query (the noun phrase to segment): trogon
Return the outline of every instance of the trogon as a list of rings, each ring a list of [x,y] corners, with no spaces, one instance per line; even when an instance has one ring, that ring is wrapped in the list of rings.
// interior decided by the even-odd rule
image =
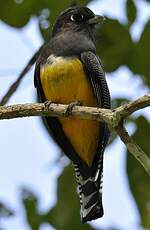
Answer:
[[[95,38],[95,25],[102,21],[102,16],[95,15],[89,8],[82,6],[74,6],[62,12],[58,17],[53,27],[51,39],[49,41],[43,48],[37,61],[35,69],[35,77],[34,79],[39,98],[41,102],[50,101],[55,103],[70,104],[79,100],[82,106],[87,106],[105,108],[110,109],[110,96],[101,62],[96,53]],[[69,117],[44,117],[45,121],[49,130],[56,143],[71,160],[74,166],[78,185],[78,191],[80,199],[82,223],[96,219],[103,216],[102,193],[103,154],[109,137],[109,132],[106,124],[105,123],[92,120],[86,120]]]

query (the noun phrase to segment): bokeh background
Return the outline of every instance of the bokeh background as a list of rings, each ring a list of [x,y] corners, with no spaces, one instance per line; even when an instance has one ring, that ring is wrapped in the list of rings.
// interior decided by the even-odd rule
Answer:
[[[105,213],[104,217],[83,226],[80,221],[79,202],[76,192],[76,184],[73,169],[69,161],[51,139],[40,118],[36,117],[18,119],[2,121],[0,123],[0,230],[50,230],[54,229],[63,230],[89,229],[102,230],[135,230],[150,229],[150,179],[139,163],[127,152],[125,147],[112,130],[110,142],[105,152],[104,163],[104,173],[103,200]],[[97,14],[105,15],[107,20],[97,32],[97,51],[103,63],[112,98],[112,106],[114,107],[148,93],[150,84],[150,0],[95,0],[91,1],[85,0],[80,0],[76,3],[85,4]],[[56,17],[61,11],[74,3],[68,0],[55,1],[51,0],[0,0],[0,96],[2,97],[10,85],[17,77],[28,61],[41,45],[50,38],[51,29]],[[150,148],[150,108],[135,113],[126,121],[126,127],[137,143],[148,153]],[[25,76],[18,89],[10,99],[9,104],[35,102],[37,98],[33,83],[34,68]]]

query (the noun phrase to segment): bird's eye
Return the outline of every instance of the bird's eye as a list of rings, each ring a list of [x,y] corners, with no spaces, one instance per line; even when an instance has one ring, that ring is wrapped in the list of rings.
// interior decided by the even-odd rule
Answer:
[[[71,21],[79,23],[83,21],[84,16],[83,15],[78,13],[79,14],[72,14],[70,18],[71,20]]]

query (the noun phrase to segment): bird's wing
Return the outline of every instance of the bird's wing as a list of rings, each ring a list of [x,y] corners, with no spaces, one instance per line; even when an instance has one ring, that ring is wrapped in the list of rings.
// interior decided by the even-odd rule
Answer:
[[[97,100],[97,105],[98,107],[110,109],[111,105],[110,95],[109,91],[105,77],[105,74],[103,70],[102,65],[99,58],[93,53],[90,51],[88,52],[83,52],[81,55],[81,62],[82,62],[87,76],[90,82],[93,89],[93,91]],[[102,122],[100,132],[99,144],[96,156],[95,155],[95,159],[93,163],[93,172],[95,175],[95,171],[97,168],[97,164],[98,160],[100,157],[100,155],[103,155],[104,150],[108,141],[109,136],[109,132],[106,124]]]
[[[95,96],[97,99],[97,103],[98,107],[106,108],[108,109],[111,107],[110,96],[109,90],[107,84],[105,77],[105,73],[104,73],[100,59],[92,52],[90,51],[86,52],[83,52],[81,55],[81,60],[84,66],[85,71],[87,76],[91,83]]]

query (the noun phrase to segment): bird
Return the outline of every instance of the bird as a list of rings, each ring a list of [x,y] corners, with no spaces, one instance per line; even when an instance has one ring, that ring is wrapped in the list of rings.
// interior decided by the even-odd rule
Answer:
[[[96,52],[96,25],[103,21],[103,16],[97,15],[91,10],[84,6],[73,6],[60,13],[56,20],[52,29],[51,37],[41,51],[35,65],[34,82],[40,102],[46,103],[47,101],[57,103],[68,104],[68,112],[77,103],[83,106],[97,107],[110,109],[111,103],[110,95],[103,68],[101,61]],[[109,130],[106,123],[92,120],[85,120],[69,116],[67,117],[44,117],[45,122],[50,133],[55,142],[72,162],[74,167],[78,186],[78,192],[81,209],[80,211],[82,224],[83,223],[102,217],[104,213],[102,199],[103,162],[104,151],[109,138]]]

